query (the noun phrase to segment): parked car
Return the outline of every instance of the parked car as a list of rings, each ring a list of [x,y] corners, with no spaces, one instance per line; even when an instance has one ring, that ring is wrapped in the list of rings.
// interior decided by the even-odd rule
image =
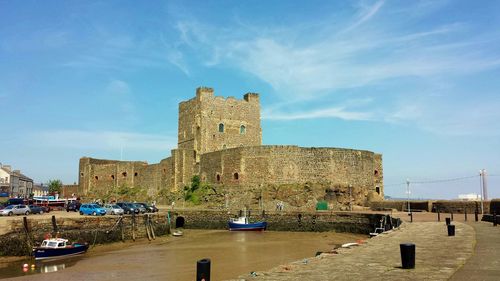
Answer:
[[[105,209],[107,214],[116,215],[122,215],[124,214],[124,210],[119,206],[115,204],[105,204],[103,208]]]
[[[46,212],[44,207],[35,205],[30,205],[28,206],[29,208],[31,213],[34,214],[44,214],[42,213]]]
[[[23,214],[25,215],[29,215],[30,213],[31,212],[29,207],[25,205],[10,205],[0,211],[0,214],[5,216],[6,215],[11,216],[15,214],[15,215],[19,215]]]
[[[124,210],[125,215],[126,214],[130,214],[134,213],[138,214],[140,211],[133,203],[123,202],[119,202],[115,204],[119,206]]]
[[[146,208],[142,205],[138,203],[133,203],[139,211],[139,212],[143,214],[147,212]]]
[[[79,211],[80,207],[81,207],[81,203],[78,201],[72,201],[67,204],[66,209],[67,212],[72,211],[76,212]]]
[[[146,203],[136,203],[142,206],[146,209],[146,212],[150,213],[154,213],[159,211],[159,210],[156,206],[150,205]]]
[[[93,215],[95,216],[100,215],[104,215],[106,214],[106,210],[96,204],[82,204],[80,207],[79,211],[80,215]]]

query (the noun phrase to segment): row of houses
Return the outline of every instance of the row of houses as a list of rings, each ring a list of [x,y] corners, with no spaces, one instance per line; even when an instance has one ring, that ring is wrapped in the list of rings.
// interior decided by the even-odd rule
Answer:
[[[32,179],[22,174],[20,170],[12,170],[11,165],[2,165],[0,162],[0,196],[8,197],[18,197],[23,198],[28,197],[36,191],[39,192],[43,192],[43,188],[35,188],[34,184]]]

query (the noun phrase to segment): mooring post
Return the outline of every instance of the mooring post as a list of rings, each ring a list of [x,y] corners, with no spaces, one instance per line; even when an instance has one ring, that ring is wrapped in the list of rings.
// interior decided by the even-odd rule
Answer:
[[[475,213],[475,221],[478,222],[478,212],[476,208],[474,215]]]
[[[151,233],[152,235],[153,240],[157,239],[156,238],[155,231],[154,232],[154,227],[153,222],[151,217],[149,223]]]
[[[402,268],[405,269],[411,269],[415,268],[415,248],[416,248],[415,244],[411,243],[404,243],[400,244],[400,251],[402,263]]]
[[[121,215],[120,218],[120,226],[121,236],[121,240],[123,241],[125,240],[124,233],[123,219],[123,215]]]
[[[51,221],[52,219],[53,233],[53,237],[56,237],[58,232],[58,229],[56,220],[55,215],[52,215]]]
[[[451,218],[452,222],[454,219],[453,215],[453,211],[451,211]]]
[[[410,212],[410,217],[412,223],[413,221],[413,212]]]
[[[132,215],[132,239],[135,243],[136,238],[135,233],[135,212],[133,212]]]
[[[197,261],[197,266],[196,281],[210,281],[210,271],[211,263],[210,259],[206,258]]]
[[[31,250],[33,246],[31,239],[30,231],[28,225],[27,217],[25,215],[23,218],[23,224],[26,236],[26,240],[28,245],[29,251],[30,255],[31,254]]]
[[[497,226],[497,216],[496,212],[497,211],[493,212],[493,226]]]
[[[147,237],[150,242],[151,240],[151,235],[149,225],[149,214],[146,214],[144,217],[145,226],[146,230]]]
[[[467,220],[467,208],[464,208],[464,219],[466,223]]]
[[[441,209],[437,208],[437,214],[438,222],[440,222],[440,210]]]

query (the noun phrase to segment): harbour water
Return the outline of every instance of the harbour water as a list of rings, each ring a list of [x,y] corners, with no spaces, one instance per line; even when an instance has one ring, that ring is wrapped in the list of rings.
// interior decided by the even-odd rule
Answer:
[[[196,269],[196,261],[205,258],[210,258],[212,265],[211,275],[213,280],[222,280],[232,278],[255,271],[262,271],[283,264],[312,257],[319,251],[328,251],[341,244],[367,238],[366,236],[354,234],[329,232],[325,233],[287,232],[240,232],[196,230],[185,230],[183,237],[169,237],[157,238],[154,242],[128,243],[120,243],[91,249],[85,256],[47,263],[37,263],[34,269],[31,268],[32,261],[19,261],[0,265],[0,277],[18,280],[129,280],[174,280],[178,281],[195,279]],[[28,263],[29,267],[23,271],[23,263]]]

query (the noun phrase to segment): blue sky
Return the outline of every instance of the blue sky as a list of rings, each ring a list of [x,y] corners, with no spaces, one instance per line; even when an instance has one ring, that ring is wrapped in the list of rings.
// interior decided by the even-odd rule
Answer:
[[[176,147],[178,102],[193,97],[197,86],[213,87],[217,95],[241,97],[245,92],[257,92],[261,94],[263,137],[264,144],[294,144],[307,147],[341,147],[369,150],[384,154],[385,194],[397,197],[405,197],[405,180],[409,178],[411,182],[459,178],[477,175],[480,168],[487,168],[490,197],[500,197],[500,15],[500,2],[496,1],[118,1],[0,1],[0,102],[3,132],[0,136],[0,162],[11,165],[40,183],[56,177],[69,184],[78,180],[78,158],[84,156],[113,159],[144,160],[153,164],[170,155],[170,150]],[[456,198],[459,193],[479,192],[479,176],[435,184],[412,184],[412,197],[431,198]]]

